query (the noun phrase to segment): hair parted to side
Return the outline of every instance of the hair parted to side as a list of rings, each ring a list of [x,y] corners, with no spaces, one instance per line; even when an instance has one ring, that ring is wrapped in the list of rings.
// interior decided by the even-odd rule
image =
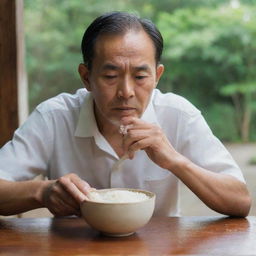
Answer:
[[[94,47],[98,37],[104,34],[113,34],[117,35],[120,34],[124,34],[130,30],[137,31],[144,30],[148,35],[151,39],[154,45],[155,49],[155,55],[156,65],[160,62],[161,57],[163,48],[163,39],[161,34],[157,28],[150,20],[146,19],[142,19],[133,14],[128,13],[124,12],[112,12],[110,13],[106,13],[100,16],[93,21],[86,30],[83,36],[81,46],[84,64],[88,66],[89,69],[91,69],[94,55]]]

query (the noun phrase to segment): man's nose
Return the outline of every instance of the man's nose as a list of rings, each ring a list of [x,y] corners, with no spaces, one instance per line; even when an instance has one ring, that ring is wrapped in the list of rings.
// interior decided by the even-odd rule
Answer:
[[[132,79],[126,78],[121,82],[120,82],[118,90],[118,97],[121,98],[128,99],[134,96],[134,85]]]

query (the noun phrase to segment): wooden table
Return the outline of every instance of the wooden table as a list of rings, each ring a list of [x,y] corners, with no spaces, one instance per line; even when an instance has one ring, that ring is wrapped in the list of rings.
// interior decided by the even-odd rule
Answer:
[[[249,217],[245,219],[233,218],[209,217],[153,217],[149,223],[134,234],[128,237],[116,238],[106,237],[93,230],[86,224],[84,220],[77,218],[52,218],[24,219],[13,218],[0,220],[0,255],[5,255],[9,256],[14,255],[31,255],[35,256],[42,255],[56,255],[60,256],[67,255],[144,255],[215,255],[213,256],[222,255],[228,256],[241,255],[256,255],[256,217]]]

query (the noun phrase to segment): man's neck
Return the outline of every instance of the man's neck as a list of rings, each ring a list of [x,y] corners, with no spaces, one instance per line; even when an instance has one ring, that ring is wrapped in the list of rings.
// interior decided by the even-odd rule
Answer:
[[[98,128],[100,132],[105,138],[120,158],[121,157],[122,157],[124,153],[123,148],[123,135],[119,132],[120,126],[109,120],[101,116],[103,118],[99,118],[99,112],[97,116],[97,114],[94,105],[94,110],[95,118]]]
[[[101,134],[104,135],[110,134],[114,134],[119,132],[119,126],[116,122],[116,124],[113,122],[104,117],[103,115],[99,113],[99,110],[96,110],[95,103],[94,104],[94,109],[93,107],[94,112],[94,116],[95,116],[96,123]]]

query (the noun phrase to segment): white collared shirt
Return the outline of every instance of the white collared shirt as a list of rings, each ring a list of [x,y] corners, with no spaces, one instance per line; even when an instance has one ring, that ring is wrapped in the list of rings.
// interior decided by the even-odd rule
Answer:
[[[0,178],[10,180],[28,180],[39,174],[46,176],[50,179],[55,179],[72,172],[78,175],[92,186],[98,189],[103,188],[120,187],[145,189],[156,193],[156,202],[155,215],[172,216],[179,216],[178,189],[178,179],[171,172],[161,168],[150,160],[144,151],[137,151],[133,160],[124,160],[120,170],[113,170],[113,165],[119,159],[117,154],[99,131],[94,116],[92,95],[84,89],[80,89],[73,95],[64,93],[44,102],[37,107],[27,120],[15,133],[13,139],[0,150]],[[230,174],[245,183],[243,176],[239,168],[223,145],[212,133],[201,114],[192,104],[182,97],[172,93],[162,94],[159,90],[155,89],[148,105],[141,118],[147,122],[159,125],[163,130],[174,148],[196,164],[213,172]]]

